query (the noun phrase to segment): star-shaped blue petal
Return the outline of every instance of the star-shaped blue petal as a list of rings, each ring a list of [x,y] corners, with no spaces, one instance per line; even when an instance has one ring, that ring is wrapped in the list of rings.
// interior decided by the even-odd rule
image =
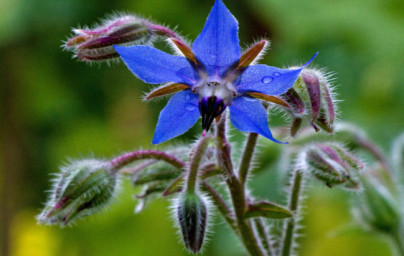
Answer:
[[[238,35],[238,22],[225,6],[222,1],[218,0],[215,3],[209,15],[202,31],[193,43],[192,49],[197,58],[206,66],[210,75],[220,75],[223,70],[239,60],[240,56],[240,49]]]
[[[226,74],[238,65],[241,55],[238,36],[238,25],[237,21],[221,0],[216,0],[203,29],[192,45],[192,51],[197,61],[180,56],[174,56],[148,46],[133,46],[129,47],[115,46],[115,50],[119,53],[122,59],[127,66],[138,78],[147,83],[158,84],[168,82],[186,84],[189,88],[177,93],[170,99],[165,108],[161,111],[153,139],[153,144],[159,144],[182,134],[191,128],[197,121],[200,116],[201,98],[206,105],[213,99],[214,112],[207,112],[210,108],[204,108],[205,118],[211,120],[228,106],[230,110],[230,119],[234,127],[244,132],[255,132],[275,142],[281,143],[273,138],[268,126],[267,112],[258,100],[249,96],[248,93],[255,92],[271,95],[279,95],[284,93],[293,86],[302,69],[308,65],[316,55],[311,60],[301,67],[294,69],[282,69],[265,65],[253,65],[236,72],[239,76],[230,81],[237,92],[237,98],[232,90],[226,89],[231,100],[227,101],[216,98],[203,98],[207,95],[198,94],[197,88],[208,84],[210,80],[219,82],[219,86],[226,86],[219,81],[229,79]],[[222,108],[224,102],[232,102]]]

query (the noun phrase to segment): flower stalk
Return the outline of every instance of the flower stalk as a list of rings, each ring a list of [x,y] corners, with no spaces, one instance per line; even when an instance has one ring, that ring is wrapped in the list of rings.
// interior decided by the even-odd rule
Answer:
[[[254,151],[258,138],[258,134],[256,133],[249,133],[246,142],[239,169],[239,176],[240,182],[244,187],[247,178],[249,169],[250,169],[251,161],[253,157]]]
[[[289,199],[289,210],[295,213],[294,217],[287,220],[285,224],[285,227],[282,242],[281,256],[290,256],[292,252],[292,248],[294,241],[295,237],[296,221],[297,212],[299,207],[300,196],[302,192],[302,188],[303,176],[302,171],[296,170],[293,177]]]
[[[150,159],[161,160],[166,162],[177,168],[181,169],[185,167],[185,163],[174,156],[166,152],[155,150],[137,150],[139,151],[135,151],[128,153],[124,154],[111,160],[110,162],[111,168],[114,172],[118,172],[121,168],[138,160]]]

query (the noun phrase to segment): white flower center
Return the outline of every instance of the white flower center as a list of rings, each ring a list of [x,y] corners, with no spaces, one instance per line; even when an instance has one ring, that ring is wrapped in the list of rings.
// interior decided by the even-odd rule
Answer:
[[[205,98],[209,98],[214,96],[219,99],[223,100],[226,106],[231,105],[233,98],[237,96],[237,90],[234,86],[232,82],[226,80],[218,77],[205,77],[207,78],[202,78],[193,86],[192,91],[198,94],[200,99]]]

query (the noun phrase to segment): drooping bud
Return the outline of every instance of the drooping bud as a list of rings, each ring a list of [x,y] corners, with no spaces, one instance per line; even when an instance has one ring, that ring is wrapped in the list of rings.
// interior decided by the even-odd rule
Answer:
[[[348,151],[338,144],[315,144],[308,147],[300,154],[299,158],[305,170],[310,173],[323,182],[330,188],[337,185],[341,185],[343,188],[356,190],[360,188],[359,182],[355,178],[355,172],[364,167],[362,163]]]
[[[365,175],[362,180],[363,192],[358,195],[353,205],[353,213],[358,222],[376,231],[383,233],[393,233],[400,229],[401,225],[401,219],[400,202],[387,187],[380,182],[374,177],[370,175]]]
[[[292,117],[293,122],[290,131],[291,136],[294,137],[300,128],[303,120],[307,120],[316,131],[323,130],[330,133],[334,132],[334,121],[336,116],[335,111],[336,101],[334,98],[332,91],[332,87],[326,75],[322,71],[311,69],[303,69],[293,87],[280,97],[287,101],[290,107],[285,109]]]
[[[182,193],[179,198],[175,208],[176,212],[176,216],[180,227],[183,240],[186,247],[190,252],[196,253],[200,251],[202,247],[204,241],[206,230],[208,218],[208,202],[206,198],[202,195],[195,193]]]
[[[67,41],[64,46],[66,49],[75,53],[75,57],[83,61],[90,62],[95,61],[110,60],[120,57],[113,47],[113,45],[133,45],[146,44],[152,42],[157,36],[170,37],[178,37],[175,33],[165,27],[151,23],[147,20],[139,18],[133,15],[122,15],[105,20],[102,24],[92,29],[72,29],[75,35],[69,39]]]
[[[53,188],[51,191],[49,200],[41,213],[37,218],[38,222],[44,224],[65,226],[75,220],[99,211],[107,205],[112,199],[117,186],[117,176],[109,171],[110,167],[108,163],[98,160],[90,159],[75,162],[66,167],[62,168],[61,172],[54,181]]]

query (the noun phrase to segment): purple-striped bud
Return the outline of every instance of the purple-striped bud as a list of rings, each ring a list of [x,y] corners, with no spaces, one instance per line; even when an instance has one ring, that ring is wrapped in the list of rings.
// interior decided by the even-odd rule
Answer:
[[[99,211],[107,205],[113,197],[117,184],[117,179],[116,175],[110,172],[108,163],[97,160],[91,159],[89,160],[84,160],[73,163],[66,167],[62,168],[61,172],[54,181],[53,188],[51,191],[49,200],[42,212],[37,218],[38,222],[44,224],[65,226],[75,220]]]
[[[176,205],[176,216],[180,227],[183,240],[186,247],[190,252],[196,253],[200,251],[202,247],[204,241],[206,230],[208,218],[208,203],[207,199],[203,196],[196,193],[186,193],[181,194]]]
[[[281,96],[291,106],[287,110],[292,117],[293,121],[290,131],[291,136],[294,137],[300,128],[303,120],[307,120],[316,131],[323,130],[330,133],[334,132],[334,121],[336,116],[335,112],[336,104],[332,91],[332,87],[326,75],[321,71],[312,69],[304,69],[300,74],[294,86]]]
[[[318,179],[326,184],[330,188],[334,186],[341,185],[343,188],[356,190],[360,188],[359,182],[355,178],[355,172],[363,167],[362,163],[348,151],[338,144],[317,144],[308,146],[300,155],[300,161],[303,165],[304,170],[305,170],[313,175]]]

